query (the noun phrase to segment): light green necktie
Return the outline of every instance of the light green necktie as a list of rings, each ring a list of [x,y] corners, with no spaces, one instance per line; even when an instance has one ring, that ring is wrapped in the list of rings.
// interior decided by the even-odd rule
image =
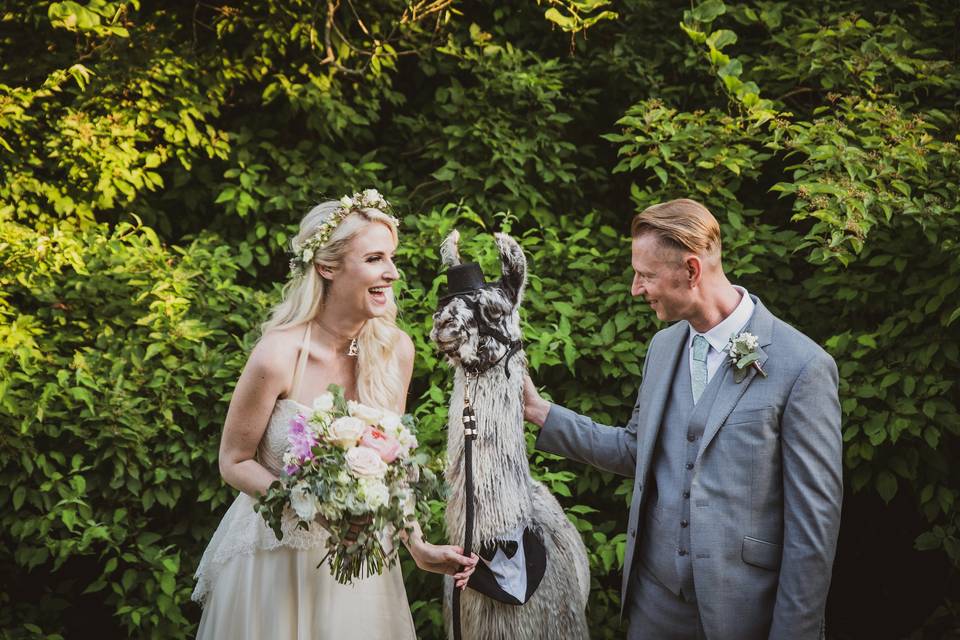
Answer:
[[[693,398],[695,405],[705,389],[707,382],[707,355],[709,348],[709,344],[704,336],[698,334],[694,336],[692,347],[692,356],[693,360],[691,372]]]

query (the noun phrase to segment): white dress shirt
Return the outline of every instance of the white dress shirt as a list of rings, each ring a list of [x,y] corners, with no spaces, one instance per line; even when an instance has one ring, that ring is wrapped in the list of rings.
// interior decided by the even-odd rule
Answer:
[[[688,350],[688,365],[690,369],[692,381],[693,363],[693,352],[692,347],[694,336],[703,334],[709,345],[707,356],[707,385],[722,364],[730,338],[738,333],[746,326],[752,315],[755,305],[745,288],[736,285],[732,285],[741,295],[741,300],[731,314],[707,332],[700,334],[691,325],[687,344]]]

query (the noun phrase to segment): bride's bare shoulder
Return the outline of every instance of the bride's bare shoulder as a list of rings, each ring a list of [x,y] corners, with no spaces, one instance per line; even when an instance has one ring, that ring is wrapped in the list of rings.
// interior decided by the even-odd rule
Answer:
[[[284,375],[292,371],[292,367],[297,358],[299,347],[303,337],[303,325],[292,327],[287,327],[271,330],[263,334],[251,353],[248,362],[248,366],[268,374],[279,374]]]

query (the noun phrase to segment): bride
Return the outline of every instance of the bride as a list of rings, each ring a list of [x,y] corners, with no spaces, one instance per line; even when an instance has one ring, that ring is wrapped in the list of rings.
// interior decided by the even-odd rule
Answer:
[[[224,516],[200,562],[193,598],[204,607],[197,638],[351,639],[416,637],[398,563],[384,573],[342,585],[331,576],[328,565],[317,567],[325,555],[326,531],[319,525],[297,530],[293,517],[284,522],[281,542],[253,509],[258,494],[263,494],[280,473],[290,420],[299,412],[309,411],[312,400],[336,382],[348,397],[364,404],[403,413],[414,361],[413,341],[395,325],[396,310],[391,285],[399,276],[392,259],[397,243],[397,221],[385,212],[390,207],[375,189],[316,206],[304,218],[293,242],[292,278],[285,287],[282,302],[272,311],[237,383],[225,421],[219,452],[220,473],[226,482],[241,492]],[[463,556],[460,547],[432,545],[424,540],[418,526],[404,541],[418,568],[453,575],[458,587],[464,587],[477,561]]]

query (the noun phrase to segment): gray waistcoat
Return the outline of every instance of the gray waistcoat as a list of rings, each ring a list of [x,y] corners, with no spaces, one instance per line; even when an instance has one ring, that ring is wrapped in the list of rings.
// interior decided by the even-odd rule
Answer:
[[[692,561],[694,551],[690,543],[690,489],[695,470],[694,465],[700,446],[709,411],[724,373],[724,367],[720,368],[711,379],[697,404],[693,404],[691,378],[686,349],[681,349],[667,404],[664,412],[652,461],[651,491],[638,551],[640,561],[672,592],[690,598],[694,597]]]

